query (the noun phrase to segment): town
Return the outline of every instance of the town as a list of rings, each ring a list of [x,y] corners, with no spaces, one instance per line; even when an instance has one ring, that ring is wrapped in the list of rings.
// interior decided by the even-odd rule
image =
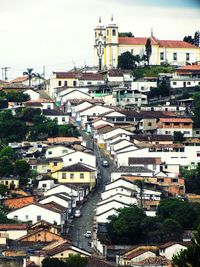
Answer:
[[[200,184],[199,180],[200,174],[200,31],[196,32],[192,40],[160,40],[152,33],[146,37],[135,37],[130,32],[119,32],[119,28],[112,15],[109,25],[103,25],[101,17],[94,31],[94,66],[75,67],[70,70],[59,71],[55,69],[48,78],[30,68],[25,69],[21,76],[8,81],[7,74],[8,69],[3,68],[3,75],[0,83],[0,266],[32,267],[71,266],[105,267],[118,266],[146,267],[151,266],[161,267],[180,266],[200,266]],[[180,265],[184,258],[186,265]]]

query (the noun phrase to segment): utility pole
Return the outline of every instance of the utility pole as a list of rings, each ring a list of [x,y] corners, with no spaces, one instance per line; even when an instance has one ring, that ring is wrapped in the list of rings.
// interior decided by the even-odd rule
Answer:
[[[2,80],[3,80],[7,81],[8,77],[7,79],[7,73],[10,68],[11,67],[5,67],[1,68],[2,70]]]

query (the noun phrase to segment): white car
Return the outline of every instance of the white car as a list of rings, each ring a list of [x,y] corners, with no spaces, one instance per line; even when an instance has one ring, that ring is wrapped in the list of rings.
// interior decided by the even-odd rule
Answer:
[[[91,236],[91,231],[87,231],[84,235],[86,238],[90,238]]]
[[[102,162],[102,166],[105,167],[109,167],[109,164],[107,160],[105,160]]]
[[[76,210],[74,216],[78,218],[79,216],[80,218],[81,214],[80,210]]]

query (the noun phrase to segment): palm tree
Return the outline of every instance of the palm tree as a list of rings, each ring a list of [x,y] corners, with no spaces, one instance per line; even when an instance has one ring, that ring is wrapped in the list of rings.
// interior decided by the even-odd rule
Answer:
[[[33,73],[33,68],[27,68],[27,71],[23,72],[23,76],[24,75],[28,76],[29,84],[30,87],[31,85],[31,81],[36,75],[37,74]]]

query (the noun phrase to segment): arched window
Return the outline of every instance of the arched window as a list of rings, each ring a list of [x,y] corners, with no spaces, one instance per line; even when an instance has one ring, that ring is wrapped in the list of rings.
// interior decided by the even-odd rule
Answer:
[[[95,32],[95,38],[97,38],[97,32]]]
[[[109,36],[109,30],[107,30],[107,36]]]
[[[112,31],[112,35],[115,36],[116,36],[116,30],[114,28]]]

